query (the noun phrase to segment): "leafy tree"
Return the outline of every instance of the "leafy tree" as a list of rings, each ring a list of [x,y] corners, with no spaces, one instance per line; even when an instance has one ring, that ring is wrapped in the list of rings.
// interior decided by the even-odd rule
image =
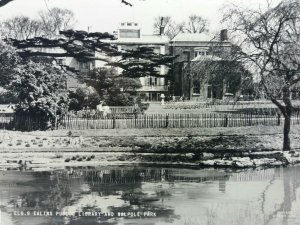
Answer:
[[[99,95],[94,89],[94,88],[89,87],[85,88],[82,87],[78,88],[77,87],[76,91],[69,91],[70,104],[69,105],[69,110],[74,110],[76,111],[84,109],[86,107],[90,108],[91,109],[96,109],[96,106],[100,103],[101,99]]]
[[[0,104],[17,104],[18,100],[18,96],[14,93],[3,89],[0,93]]]
[[[32,61],[28,61],[21,65],[16,69],[11,81],[11,85],[10,89],[14,92],[18,93],[18,97],[19,103],[16,110],[16,115],[22,116],[26,116],[40,120],[43,122],[32,129],[47,129],[52,128],[67,111],[68,107],[68,99],[64,90],[66,89],[65,82],[65,76],[61,69],[52,65],[53,64],[37,63]],[[16,125],[17,128],[22,129],[25,124],[18,124],[19,120]]]
[[[291,150],[290,137],[291,117],[294,110],[291,99],[291,91],[299,84],[300,78],[300,60],[299,56],[300,50],[300,3],[296,0],[284,0],[275,6],[269,4],[266,10],[243,9],[237,6],[233,6],[227,9],[224,15],[224,20],[229,25],[236,43],[240,47],[240,51],[238,55],[239,59],[243,61],[248,68],[260,79],[260,83],[265,93],[270,99],[279,109],[284,117],[284,127],[283,150]]]
[[[116,69],[112,68],[98,68],[88,73],[88,78],[86,81],[88,84],[95,88],[99,95],[101,99],[105,101],[105,103],[111,106],[120,106],[133,105],[140,102],[138,94],[136,90],[141,87],[140,82],[138,78],[130,78],[118,75]]]
[[[64,114],[67,107],[68,101],[67,97],[64,93],[65,85],[65,75],[61,70],[61,69],[43,61],[38,62],[30,60],[24,60],[19,57],[14,48],[5,44],[6,43],[0,42],[0,50],[1,64],[0,69],[1,77],[0,82],[2,87],[11,92],[17,94],[18,106],[17,104],[16,114],[20,116],[29,116],[32,118],[39,118],[43,122],[41,129],[47,129],[52,127],[57,119]],[[25,121],[18,120],[16,126],[21,129],[24,127]],[[36,127],[38,130],[40,127]]]
[[[16,49],[11,46],[4,43],[5,42],[0,41],[0,62],[1,60],[0,69],[0,85],[5,88],[7,88],[10,83],[11,78],[11,74],[15,71],[14,70],[19,64],[21,60],[18,55],[16,51]]]

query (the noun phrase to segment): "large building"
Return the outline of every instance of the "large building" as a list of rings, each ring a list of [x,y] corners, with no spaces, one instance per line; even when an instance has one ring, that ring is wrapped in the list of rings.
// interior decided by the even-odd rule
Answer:
[[[180,33],[170,41],[170,52],[173,56],[177,56],[173,65],[173,72],[172,95],[183,97],[188,100],[197,101],[205,100],[211,98],[222,98],[226,91],[225,84],[221,86],[217,86],[209,82],[209,79],[199,79],[199,75],[195,69],[195,65],[199,65],[199,62],[207,60],[215,61],[228,60],[231,50],[232,45],[228,40],[226,30],[222,30],[219,36],[210,36],[205,33]],[[205,75],[209,78],[209,73]]]
[[[121,23],[116,34],[117,39],[109,42],[117,45],[119,51],[126,50],[132,50],[138,47],[150,47],[154,49],[154,53],[161,54],[169,54],[169,40],[167,36],[163,35],[149,35],[143,34],[142,30],[137,23],[133,22],[125,22]],[[159,101],[161,94],[167,95],[169,86],[165,78],[163,77],[155,77],[150,75],[150,76],[141,77],[140,80],[143,87],[137,90],[145,95],[145,100],[150,101]],[[165,75],[169,72],[166,66],[160,66],[159,71],[159,75]]]

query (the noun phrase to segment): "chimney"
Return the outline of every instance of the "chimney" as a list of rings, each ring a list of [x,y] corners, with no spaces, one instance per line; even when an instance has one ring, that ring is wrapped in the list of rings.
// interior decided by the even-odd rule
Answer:
[[[227,29],[223,29],[222,31],[221,29],[220,36],[220,40],[223,41],[228,41],[228,30]]]
[[[163,26],[160,27],[160,31],[159,35],[163,35],[164,33],[164,31],[165,27]]]

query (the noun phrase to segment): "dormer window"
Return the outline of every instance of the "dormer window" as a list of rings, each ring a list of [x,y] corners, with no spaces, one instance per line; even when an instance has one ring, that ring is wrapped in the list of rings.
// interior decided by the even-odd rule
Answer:
[[[132,26],[132,23],[127,23],[127,26]]]
[[[202,50],[200,51],[195,51],[194,56],[196,57],[200,55],[203,56],[209,55],[207,53],[207,51],[204,51]]]

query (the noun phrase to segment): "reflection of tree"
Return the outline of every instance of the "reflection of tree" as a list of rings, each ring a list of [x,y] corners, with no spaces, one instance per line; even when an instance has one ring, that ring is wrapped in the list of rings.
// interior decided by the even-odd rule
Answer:
[[[128,223],[133,220],[137,225],[142,219],[144,223],[147,220],[154,224],[159,220],[171,223],[180,218],[180,215],[175,214],[175,209],[166,204],[165,198],[172,198],[173,191],[168,188],[176,183],[185,182],[203,182],[211,180],[218,180],[223,177],[225,182],[228,178],[225,172],[206,170],[196,171],[181,169],[130,167],[105,167],[96,169],[92,168],[71,169],[44,173],[35,173],[35,180],[30,182],[24,182],[19,184],[34,186],[34,190],[20,196],[21,200],[20,207],[32,207],[40,211],[44,210],[51,211],[73,210],[74,206],[79,208],[83,211],[99,211],[103,209],[116,213],[119,212],[143,212],[148,211],[156,213],[156,217],[129,217],[125,216],[117,217],[82,217],[78,216],[70,217],[66,217],[68,221],[64,221],[65,218],[52,217],[47,219],[47,224],[66,224],[70,225],[81,224],[86,224],[90,225],[99,224],[107,224],[111,225],[116,224],[120,221],[125,219]],[[114,199],[118,199],[118,205],[111,203],[106,203],[101,206],[101,201],[108,199]],[[99,196],[95,196],[95,201],[89,202],[92,193],[99,193]],[[17,200],[13,200],[12,204],[17,206]]]
[[[22,207],[35,208],[39,210],[61,210],[64,206],[69,205],[71,197],[72,196],[70,186],[66,174],[62,173],[57,173],[51,176],[45,173],[41,173],[36,176],[37,180],[33,183],[22,183],[22,185],[30,185],[34,186],[40,190],[41,187],[42,191],[37,191],[26,193],[21,196],[21,203],[16,200],[12,200],[11,203],[16,207]]]
[[[273,176],[277,175],[283,178],[283,189],[284,187],[283,196],[283,201],[278,208],[271,213],[264,222],[265,224],[269,224],[277,215],[279,213],[283,213],[283,219],[282,224],[288,224],[289,215],[292,209],[292,203],[296,201],[296,190],[300,187],[299,172],[299,167],[286,167],[288,168],[280,169],[276,169],[277,174],[276,172]],[[269,185],[265,188],[264,194],[265,196],[265,193],[270,187],[273,183],[274,178],[272,178]]]
[[[148,211],[157,213],[155,218],[168,218],[173,221],[177,216],[174,215],[174,210],[170,209],[163,205],[157,205],[158,202],[166,196],[170,195],[166,190],[162,190],[155,192],[151,195],[142,191],[142,182],[156,182],[164,180],[167,176],[171,174],[171,170],[152,168],[145,168],[131,167],[129,168],[118,168],[109,170],[105,169],[101,170],[85,171],[83,173],[84,178],[90,185],[91,191],[101,191],[101,194],[105,196],[120,194],[125,203],[123,206],[119,207],[112,206],[108,209],[116,214],[119,212],[143,212]],[[133,218],[139,219],[139,217],[133,217]],[[128,219],[132,217],[124,217]]]
[[[276,175],[276,173],[274,173],[272,178],[270,180],[268,185],[266,186],[261,195],[262,200],[261,205],[261,210],[263,215],[265,214],[264,210],[264,206],[266,201],[266,194],[267,192],[274,183]]]

